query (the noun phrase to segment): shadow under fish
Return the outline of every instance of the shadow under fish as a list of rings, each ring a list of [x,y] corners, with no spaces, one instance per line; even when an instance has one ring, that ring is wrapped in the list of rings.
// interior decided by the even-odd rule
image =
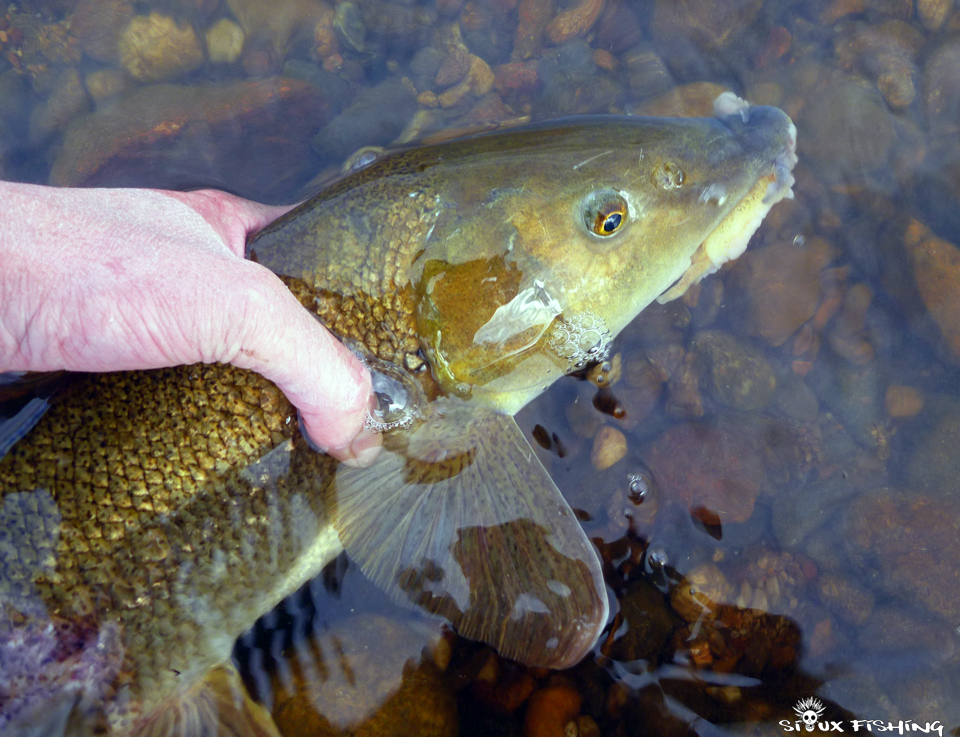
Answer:
[[[236,637],[345,549],[375,583],[401,601],[447,617],[464,637],[482,640],[523,663],[562,669],[588,654],[607,621],[608,607],[599,559],[512,416],[558,378],[606,356],[610,340],[653,299],[670,299],[741,252],[771,206],[791,193],[796,131],[786,114],[723,95],[712,119],[593,118],[573,119],[391,154],[344,178],[259,233],[249,245],[251,255],[283,277],[302,303],[369,362],[381,405],[369,422],[384,433],[384,452],[369,469],[351,469],[309,448],[291,406],[273,384],[250,372],[217,364],[77,377],[42,418],[33,410],[8,432],[17,442],[0,462],[0,641],[6,656],[0,660],[0,733],[87,734],[277,734],[268,714],[247,698],[228,661]]]

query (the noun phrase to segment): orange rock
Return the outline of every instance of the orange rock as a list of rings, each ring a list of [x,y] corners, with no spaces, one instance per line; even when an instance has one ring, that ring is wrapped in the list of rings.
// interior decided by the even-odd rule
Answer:
[[[844,336],[851,336],[863,330],[865,323],[867,311],[872,301],[873,291],[866,283],[858,283],[847,289],[843,297],[842,309],[834,325],[834,332]]]
[[[835,353],[850,362],[858,365],[862,365],[868,363],[873,360],[875,354],[872,345],[866,340],[857,336],[852,336],[848,337],[833,332],[829,337],[829,344]]]
[[[615,71],[618,65],[616,58],[608,51],[604,49],[596,49],[593,54],[593,62],[599,67],[608,71]]]
[[[481,30],[490,26],[492,19],[491,14],[487,8],[474,3],[468,2],[464,6],[459,19],[459,23],[462,30],[467,31],[476,31]]]
[[[919,413],[925,404],[922,395],[915,387],[896,385],[891,385],[886,389],[885,400],[885,405],[888,415],[894,418],[912,417]]]
[[[532,695],[529,701],[524,722],[523,737],[565,737],[565,726],[578,718],[582,702],[579,692],[569,684],[556,684],[541,689]]]
[[[792,43],[792,36],[788,30],[782,26],[776,26],[771,29],[763,46],[754,58],[754,66],[758,69],[763,69],[783,56],[789,49]]]
[[[591,456],[591,462],[596,470],[601,471],[613,465],[623,458],[627,452],[627,440],[623,433],[611,426],[604,426],[595,434]]]
[[[593,26],[604,7],[604,0],[580,0],[577,4],[567,10],[560,13],[547,25],[546,33],[552,44],[559,45],[584,34]]]
[[[864,0],[835,0],[832,4],[823,11],[820,16],[820,25],[829,25],[848,15],[864,13],[865,7]]]
[[[755,500],[765,477],[759,454],[749,436],[739,427],[723,425],[717,427],[695,422],[688,422],[672,426],[643,451],[642,457],[666,497],[683,501],[692,509],[700,507],[715,512],[722,523],[743,522],[752,515]]]
[[[694,82],[672,90],[644,103],[637,108],[636,114],[660,117],[709,117],[713,115],[713,102],[719,95],[728,90],[725,86],[711,82]]]
[[[510,58],[512,62],[523,61],[527,59],[539,57],[543,42],[543,37],[548,23],[553,13],[554,0],[521,0],[518,8],[519,22],[516,34],[514,48]]]
[[[500,95],[517,94],[532,94],[536,89],[538,81],[538,64],[536,60],[520,62],[513,62],[496,67],[495,72],[494,90]]]
[[[960,248],[934,235],[923,225],[914,220],[905,235],[905,244],[912,261],[915,280],[923,302],[939,329],[954,361],[960,363]]]
[[[835,248],[823,238],[810,238],[802,247],[790,241],[782,241],[768,247],[750,251],[737,261],[731,270],[728,285],[732,290],[744,292],[749,298],[748,331],[773,346],[782,345],[795,331],[816,314],[822,295],[821,272],[834,257]],[[835,310],[839,307],[842,294],[838,292]]]
[[[473,684],[472,693],[475,699],[486,707],[502,713],[512,714],[526,702],[539,684],[526,670],[511,673],[494,684],[477,681]]]

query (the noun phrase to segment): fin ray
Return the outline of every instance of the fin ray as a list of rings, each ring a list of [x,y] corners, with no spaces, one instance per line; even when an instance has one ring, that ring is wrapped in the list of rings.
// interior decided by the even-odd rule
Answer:
[[[490,643],[505,656],[534,665],[560,668],[575,664],[592,647],[607,618],[608,606],[599,561],[589,540],[512,417],[447,398],[431,403],[425,423],[388,437],[381,457],[368,469],[339,468],[332,488],[335,524],[348,554],[359,563],[365,574],[399,601],[447,617],[464,636]]]

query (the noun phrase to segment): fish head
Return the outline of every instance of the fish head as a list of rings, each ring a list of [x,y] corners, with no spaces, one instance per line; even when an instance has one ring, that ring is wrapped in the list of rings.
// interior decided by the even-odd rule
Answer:
[[[512,415],[560,376],[604,357],[609,341],[653,300],[679,296],[688,286],[740,254],[772,205],[791,194],[796,131],[788,116],[774,107],[751,107],[731,95],[718,98],[716,118],[651,118],[620,116],[573,120],[531,130],[538,137],[523,151],[513,151],[514,163],[498,167],[498,185],[493,187],[482,164],[463,175],[471,181],[458,192],[460,206],[435,228],[424,251],[418,310],[421,337],[437,377],[448,392]]]

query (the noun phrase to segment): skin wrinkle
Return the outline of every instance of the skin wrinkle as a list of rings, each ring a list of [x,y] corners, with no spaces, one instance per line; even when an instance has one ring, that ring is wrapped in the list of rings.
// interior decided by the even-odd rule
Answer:
[[[0,239],[0,371],[51,370],[97,371],[158,368],[170,365],[222,361],[259,372],[276,383],[301,411],[313,442],[349,459],[365,448],[376,450],[380,439],[362,434],[362,419],[370,398],[370,377],[360,363],[307,312],[272,272],[243,258],[247,235],[291,208],[259,205],[221,192],[168,193],[154,190],[68,190],[0,182],[0,208],[7,225]]]

